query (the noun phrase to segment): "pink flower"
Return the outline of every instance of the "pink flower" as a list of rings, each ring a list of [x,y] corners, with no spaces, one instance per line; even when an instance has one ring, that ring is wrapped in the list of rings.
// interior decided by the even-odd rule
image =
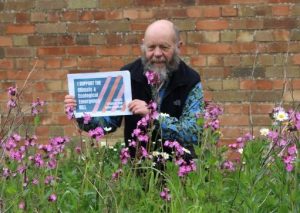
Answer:
[[[52,176],[46,176],[46,177],[44,181],[45,184],[48,185],[52,184],[54,181],[54,177]]]
[[[51,194],[48,198],[48,201],[51,202],[55,202],[57,200],[57,196],[55,194]]]
[[[286,170],[286,171],[291,172],[293,169],[293,165],[290,163],[286,164],[286,168],[285,166]]]
[[[39,182],[39,180],[35,178],[32,180],[32,184],[35,185],[37,185]]]
[[[230,171],[235,171],[235,169],[234,165],[232,161],[226,160],[228,161],[225,161],[222,165],[222,169],[224,169]]]
[[[154,85],[158,85],[160,82],[160,78],[159,73],[151,70],[147,71],[146,71],[145,75],[147,79],[149,85],[154,86]]]
[[[18,206],[20,210],[21,209],[25,209],[25,202],[23,201],[21,201]]]
[[[112,174],[112,178],[113,180],[117,180],[121,175],[123,171],[121,170],[123,169],[118,169],[117,171]]]
[[[75,117],[74,115],[74,111],[73,107],[67,107],[65,111],[66,115],[67,113],[67,117],[70,121],[71,120]]]
[[[75,148],[76,153],[80,154],[81,152],[81,147],[77,146]]]
[[[164,187],[161,193],[160,191],[160,196],[163,200],[168,201],[172,200],[171,199],[170,190],[169,189],[165,187],[165,189]]]
[[[288,147],[288,154],[291,155],[296,155],[297,153],[297,149],[296,144],[292,144],[294,145]]]
[[[100,127],[95,128],[94,130],[90,130],[88,133],[90,137],[96,139],[96,141],[98,141],[104,136],[104,132],[102,128]]]
[[[15,96],[17,92],[17,88],[15,87],[9,87],[8,90],[8,95],[11,96]]]
[[[140,147],[141,149],[141,153],[143,157],[147,158],[148,157],[148,153],[146,149],[142,146]]]
[[[122,148],[120,154],[121,163],[123,164],[127,164],[128,160],[130,159],[130,155],[128,147],[124,148]]]
[[[86,124],[87,124],[91,121],[92,117],[88,114],[84,113],[84,115],[83,119],[84,119],[83,123]]]
[[[15,100],[14,99],[10,99],[7,103],[7,107],[10,109],[15,108],[17,105]]]

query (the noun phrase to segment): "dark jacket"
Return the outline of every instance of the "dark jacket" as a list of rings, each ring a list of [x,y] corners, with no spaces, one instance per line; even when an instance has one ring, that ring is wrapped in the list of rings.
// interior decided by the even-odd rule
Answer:
[[[165,91],[165,94],[161,104],[160,112],[169,114],[170,116],[178,118],[181,116],[187,97],[189,93],[196,84],[200,82],[200,77],[198,73],[194,70],[181,61],[178,70],[174,71],[171,77],[168,85]],[[147,82],[147,78],[145,77],[142,62],[140,58],[133,62],[121,68],[121,70],[129,70],[131,74],[132,99],[138,99],[143,100],[148,103],[153,99],[150,86]],[[128,141],[131,137],[132,132],[136,127],[137,123],[141,118],[142,116],[134,115],[125,116],[124,138],[126,145],[128,145]]]

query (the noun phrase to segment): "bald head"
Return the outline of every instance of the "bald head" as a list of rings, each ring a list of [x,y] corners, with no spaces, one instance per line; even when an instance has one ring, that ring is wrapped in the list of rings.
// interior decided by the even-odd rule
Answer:
[[[144,40],[146,40],[147,41],[150,37],[150,39],[157,38],[163,38],[168,39],[176,44],[179,42],[179,32],[175,25],[170,21],[166,20],[157,20],[148,26],[145,32]]]

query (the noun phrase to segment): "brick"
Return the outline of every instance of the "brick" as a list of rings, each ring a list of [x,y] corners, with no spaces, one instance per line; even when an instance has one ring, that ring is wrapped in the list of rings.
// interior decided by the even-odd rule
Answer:
[[[33,22],[45,22],[46,20],[46,14],[43,12],[31,12],[30,16],[31,14],[30,21]]]
[[[65,55],[65,48],[61,47],[44,47],[42,48],[38,48],[38,52],[37,50],[39,56],[61,56]]]
[[[231,45],[231,52],[234,53],[238,54],[243,53],[252,53],[256,52],[259,48],[256,43],[252,43],[248,42],[250,43],[238,43],[234,45]]]
[[[240,57],[238,56],[234,56],[228,55],[230,56],[225,56],[224,59],[224,65],[227,66],[239,66],[240,64]]]
[[[3,11],[4,9],[4,2],[0,2],[0,11]]]
[[[75,41],[76,44],[81,45],[89,45],[89,36],[87,35],[77,35]]]
[[[290,12],[290,7],[286,5],[276,5],[272,6],[272,15],[275,16],[287,16],[289,15],[291,11]]]
[[[206,32],[203,32],[203,38],[204,42],[211,43],[215,43],[219,41],[220,39],[220,33],[217,31],[210,31]]]
[[[101,68],[105,67],[107,68],[111,66],[111,62],[110,58],[106,57],[105,58],[91,59],[82,58],[78,60],[78,67],[83,68],[97,68],[101,67]]]
[[[241,63],[242,67],[249,66],[253,66],[255,62],[256,64],[257,62],[257,60],[255,56],[251,55],[245,55],[241,56]]]
[[[212,18],[214,17],[216,18],[221,16],[221,8],[216,6],[212,7],[204,7],[203,10],[203,16],[208,18]]]
[[[278,43],[269,43],[261,44],[259,47],[259,52],[262,53],[270,53],[283,52],[287,52],[288,50],[288,45],[287,47],[286,43],[282,43],[276,42]],[[293,48],[290,48],[290,52],[293,52],[292,49]]]
[[[128,55],[130,54],[130,50],[131,50],[130,46],[126,45],[121,45],[123,46],[109,46],[111,47],[102,46],[97,49],[97,55]]]
[[[16,16],[16,23],[21,23],[19,24],[24,23],[28,23],[30,20],[30,15],[29,13],[19,12],[21,13],[17,13]]]
[[[273,82],[269,80],[241,80],[240,83],[240,89],[245,90],[271,90],[273,87]]]
[[[235,79],[224,79],[223,82],[223,90],[235,90],[239,89],[239,80]]]
[[[80,47],[68,47],[67,50],[67,54],[70,55],[74,55],[91,56],[95,56],[96,54],[96,47],[92,46],[82,46]]]
[[[28,46],[28,37],[26,36],[14,36],[13,38],[13,42],[14,46]]]
[[[32,9],[35,7],[35,2],[33,1],[8,1],[4,4],[5,10],[10,11],[10,10],[19,11],[24,11]]]
[[[210,66],[223,66],[224,64],[223,57],[219,56],[207,56],[207,65]]]
[[[47,10],[62,9],[66,8],[67,4],[66,1],[56,0],[40,0],[36,2],[36,7],[42,10]]]
[[[130,23],[127,21],[122,20],[120,21],[114,21],[113,24],[110,22],[105,21],[99,22],[98,26],[99,30],[99,32],[103,33],[112,32],[127,32],[131,31],[130,27]]]
[[[6,33],[9,34],[30,34],[35,32],[35,26],[31,24],[9,24],[8,26],[7,24]]]
[[[266,126],[270,125],[270,117],[267,115],[253,115],[252,118],[253,125],[257,126],[261,126],[262,125]]]
[[[283,89],[285,84],[286,82],[288,86],[290,83],[289,81],[289,83],[282,80],[273,80],[273,89],[278,90],[279,89]]]
[[[260,55],[258,56],[258,60],[257,60],[259,65],[264,65],[264,66],[268,65],[272,65],[274,64],[274,60],[273,55],[269,55],[263,54],[264,55]]]
[[[228,28],[228,26],[229,26],[227,21],[225,20],[201,20],[196,22],[196,30],[224,30]]]
[[[221,41],[224,42],[228,42],[235,41],[237,36],[237,32],[235,31],[222,31],[221,34]]]
[[[300,14],[300,5],[295,5],[292,7],[292,11],[291,12],[293,16],[299,16]]]
[[[283,97],[283,99],[284,101],[293,102],[296,100],[300,100],[300,90],[294,90],[293,93],[289,92],[286,92]]]
[[[226,70],[226,69],[219,67],[210,67],[208,68],[204,68],[201,70],[200,71],[201,77],[204,79],[209,79],[214,78],[218,79],[227,77]]]
[[[47,66],[45,67],[49,69],[60,68],[61,66],[61,59],[48,59],[46,62],[45,66]]]
[[[112,45],[122,44],[124,40],[123,38],[123,34],[114,34],[116,33],[112,34],[113,33],[109,34],[106,37],[107,44]]]
[[[266,29],[291,29],[296,28],[298,27],[297,20],[293,18],[288,18],[274,19],[276,18],[270,19],[264,19],[263,23],[263,27]]]
[[[15,21],[15,14],[11,13],[0,13],[0,23],[14,23]]]
[[[260,78],[258,77],[264,78],[265,76],[265,72],[266,72],[265,68],[261,67],[253,67],[255,68],[249,67],[250,68],[244,67],[240,67],[242,68],[237,68],[233,69],[232,76],[233,77],[247,77]]]
[[[290,31],[288,30],[274,30],[273,32],[274,40],[277,41],[289,41],[290,37]]]
[[[281,91],[252,91],[251,97],[249,101],[252,102],[272,102],[274,103],[281,99],[282,93]]]
[[[267,16],[271,16],[272,15],[272,11],[270,6],[259,6],[254,8],[254,13],[256,17],[259,16],[263,16],[263,17]]]
[[[103,0],[99,1],[99,8],[108,9],[117,8],[132,7],[134,5],[135,1],[136,0],[128,0],[116,1],[106,0]]]
[[[218,90],[222,90],[222,80],[205,80],[203,83],[204,88],[207,90],[213,91]]]
[[[202,43],[203,41],[203,34],[201,32],[197,31],[195,32],[188,32],[187,35],[187,43],[189,44],[193,44]]]
[[[58,45],[68,46],[73,45],[75,44],[75,40],[73,36],[71,35],[65,34],[67,35],[61,35],[57,36]]]
[[[10,59],[0,59],[0,65],[0,69],[4,69],[6,70],[13,69],[14,63],[13,65],[13,60]],[[0,50],[0,58],[1,58],[1,48]],[[1,70],[0,74],[2,72]]]
[[[198,51],[202,54],[222,54],[231,53],[231,45],[222,43],[217,43],[219,44],[202,44],[198,45]]]
[[[221,15],[224,17],[233,17],[237,16],[238,12],[238,10],[236,6],[226,6],[222,7],[221,11]]]
[[[275,66],[277,67],[272,66],[274,67],[266,67],[266,72],[265,74],[267,78],[282,78],[286,75],[286,77],[291,78],[298,78],[300,77],[299,66],[286,66],[285,68],[281,66]],[[286,74],[285,73],[286,71]]]
[[[132,9],[128,9],[123,11],[123,16],[124,18],[133,19],[149,19],[154,17],[154,12],[151,10],[140,10]]]
[[[168,6],[175,6],[179,5],[186,6],[190,6],[195,5],[195,0],[165,0],[165,5]]]
[[[46,23],[44,24],[38,24],[36,25],[36,29],[38,33],[65,33],[67,28],[67,25],[64,23]]]
[[[255,40],[258,41],[274,41],[274,37],[273,32],[272,30],[263,30],[261,31],[257,31],[255,35]]]
[[[80,32],[81,33],[88,33],[97,32],[98,30],[98,25],[95,23],[72,23],[68,24],[68,32],[72,33],[76,33]]]
[[[62,90],[62,81],[55,81],[51,80],[53,81],[47,81],[45,84],[46,89],[49,91],[58,91]]]
[[[8,36],[0,36],[0,48],[2,46],[3,47],[8,46],[12,46],[12,38]]]
[[[151,7],[155,6],[159,6],[158,7],[162,5],[163,4],[163,0],[154,0],[150,1],[146,0],[135,0],[135,5],[138,6],[144,6],[142,7],[153,6]]]
[[[237,42],[252,42],[253,40],[253,36],[254,38],[253,32],[246,31],[242,31],[238,33],[237,38]]]
[[[252,113],[257,114],[267,114],[271,113],[273,108],[274,108],[274,104],[272,102],[271,104],[265,103],[251,103],[251,109]]]
[[[249,92],[245,91],[235,91],[227,90],[225,91],[214,91],[213,94],[213,101],[218,102],[235,102],[248,101],[249,99]]]
[[[94,20],[101,20],[105,19],[106,13],[105,11],[101,11],[97,10],[98,11],[94,11],[93,14]]]
[[[292,56],[292,63],[296,65],[300,65],[300,54],[296,54]]]
[[[196,47],[193,46],[195,45],[185,45],[181,47],[180,50],[181,54],[184,55],[193,55],[197,53],[198,52]]]
[[[229,28],[232,29],[243,29],[247,30],[254,29],[263,29],[264,25],[264,24],[263,20],[259,19],[235,19],[231,21]]]
[[[28,44],[31,46],[39,46],[43,45],[43,37],[41,36],[37,36],[33,35],[35,36],[28,36]]]
[[[191,60],[191,65],[194,66],[205,66],[206,64],[206,57],[202,56],[198,56],[196,57],[192,57]]]
[[[198,0],[198,4],[201,5],[205,5],[203,6],[208,5],[215,5],[226,4],[230,4],[230,0]]]
[[[105,15],[105,19],[115,20],[118,19],[122,19],[123,17],[123,12],[118,10],[115,10],[111,11],[106,11]]]
[[[69,59],[63,59],[62,62],[62,67],[64,68],[68,68],[77,67],[77,60],[72,58],[67,58]]]
[[[59,13],[55,11],[56,12],[49,12],[47,15],[47,20],[49,23],[52,22],[58,23],[60,20],[60,14]],[[63,24],[65,23],[60,23]]]
[[[300,88],[300,79],[292,79],[292,88],[295,89],[299,90]]]
[[[289,52],[292,53],[299,53],[300,51],[300,47],[299,42],[293,42],[289,43]],[[287,52],[286,48],[287,49],[286,47],[284,52]],[[284,49],[284,47],[281,48]]]
[[[249,125],[249,116],[247,115],[233,116],[235,115],[222,115],[220,118],[220,123],[225,123],[227,125],[232,126],[236,126],[234,125],[239,124],[239,126],[245,126]]]
[[[255,11],[253,7],[247,6],[239,5],[238,12],[238,16],[243,17],[251,17],[255,16]]]
[[[184,31],[195,30],[195,22],[190,20],[180,19],[176,19],[178,20],[174,20],[174,24],[178,27],[180,31]]]
[[[195,18],[202,17],[203,17],[203,12],[201,7],[190,7],[186,8],[187,17]]]
[[[230,3],[233,4],[254,4],[261,3],[265,3],[265,0],[231,0]]]
[[[95,35],[91,35],[89,38],[90,42],[89,40],[90,44],[94,45],[98,45],[105,44],[106,42],[106,36],[102,34],[99,34]]]
[[[225,114],[248,114],[249,110],[249,106],[246,102],[246,104],[239,104],[231,103],[229,104],[225,104],[223,105],[224,113]]]
[[[18,47],[9,47],[11,48],[6,48],[5,55],[7,57],[33,57],[35,55],[33,50],[32,48]]]
[[[84,21],[89,21],[94,20],[93,11],[82,11],[82,12],[79,17],[79,20]]]
[[[62,20],[65,21],[75,21],[79,20],[79,12],[77,11],[66,11],[62,13]]]
[[[96,8],[97,6],[97,0],[84,0],[86,1],[78,0],[69,0],[68,3],[67,8],[73,9],[90,8]]]
[[[295,29],[291,31],[291,41],[300,41],[300,30],[295,30]]]

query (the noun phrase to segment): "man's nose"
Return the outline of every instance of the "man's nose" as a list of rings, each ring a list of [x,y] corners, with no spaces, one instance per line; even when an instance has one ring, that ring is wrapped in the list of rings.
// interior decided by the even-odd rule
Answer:
[[[160,48],[158,47],[156,47],[154,51],[154,55],[157,57],[161,56],[162,54],[162,52]]]

